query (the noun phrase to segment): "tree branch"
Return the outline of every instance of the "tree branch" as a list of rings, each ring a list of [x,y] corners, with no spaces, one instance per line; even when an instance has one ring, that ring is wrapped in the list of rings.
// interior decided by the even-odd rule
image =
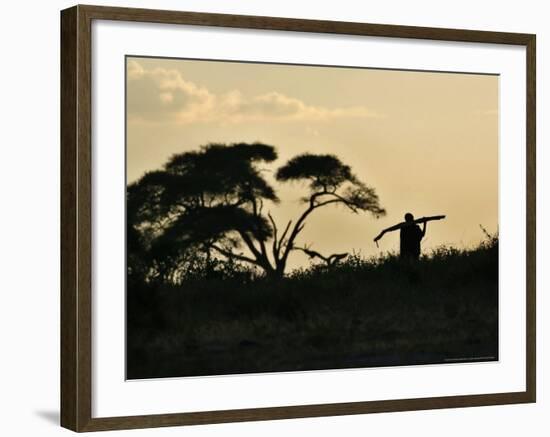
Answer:
[[[274,220],[270,212],[268,212],[268,217],[271,223],[273,231],[273,237],[272,250],[275,261],[276,265],[277,264],[279,260],[278,255],[278,229]]]
[[[266,260],[267,258],[267,250],[265,244],[266,243],[262,240],[260,239],[257,241],[259,241],[261,253]]]
[[[238,230],[238,232],[241,237],[247,246],[258,260],[262,258],[262,254],[261,253],[256,247],[253,242],[250,238],[246,233],[245,231]]]
[[[311,195],[309,200],[310,208],[315,208],[315,201],[317,198],[327,194],[330,194],[325,187],[323,190],[323,191],[315,193]]]
[[[263,210],[264,203],[262,198],[259,198],[259,202],[258,215],[261,215]]]
[[[295,224],[289,237],[287,241],[286,240],[286,245],[283,256],[281,258],[281,262],[285,265],[289,254],[293,247],[293,243],[296,237],[301,230],[302,224],[310,213],[317,207],[315,206],[311,206],[304,211],[298,220]],[[310,199],[310,206],[312,201]]]
[[[332,254],[327,257],[321,254],[306,247],[294,247],[293,250],[298,250],[302,251],[311,258],[319,258],[323,260],[328,266],[332,266],[341,260],[347,257],[349,253],[336,254]]]
[[[335,203],[343,203],[351,209],[352,211],[357,212],[357,208],[353,204],[343,197],[333,192],[329,192],[325,187],[322,191],[312,194],[309,202],[309,206],[302,214],[296,223],[287,241],[284,253],[280,260],[284,264],[286,261],[290,252],[293,248],[293,243],[298,234],[300,233],[304,226],[304,222],[311,212],[318,208]],[[318,203],[314,203],[317,199],[326,195],[334,196],[335,198]]]
[[[341,196],[334,192],[324,192],[318,194],[325,195],[329,195],[335,197],[335,199],[333,199],[315,204],[315,208],[323,206],[332,203],[342,203],[345,205],[354,212],[358,212],[358,208],[356,204]]]
[[[259,201],[259,207],[258,204],[258,200],[256,197],[252,196],[251,201],[253,208],[253,213],[255,217],[260,217],[262,209],[263,209],[263,202],[260,198]],[[256,237],[259,243],[260,247],[261,254],[266,261],[268,258],[265,242],[260,238]],[[252,241],[250,241],[250,244],[253,245]]]
[[[315,258],[315,257],[319,258],[328,263],[328,258],[325,257],[319,253],[310,249],[306,247],[300,247],[296,246],[293,250],[298,250],[303,252],[308,256],[311,258]]]
[[[292,223],[292,220],[289,220],[281,237],[278,244],[278,256],[280,253],[280,251],[283,246],[285,243],[285,241],[284,241]]]
[[[260,262],[254,259],[245,256],[240,254],[237,254],[229,250],[225,250],[214,244],[209,244],[211,245],[207,246],[217,251],[221,254],[229,258],[251,263],[255,265],[261,266]]]
[[[250,237],[245,231],[239,230],[238,232],[242,239],[250,250],[256,259],[258,265],[262,267],[266,271],[272,271],[273,267],[265,251],[265,245],[262,240],[259,240],[262,248],[262,244],[264,249],[258,250],[254,243]]]

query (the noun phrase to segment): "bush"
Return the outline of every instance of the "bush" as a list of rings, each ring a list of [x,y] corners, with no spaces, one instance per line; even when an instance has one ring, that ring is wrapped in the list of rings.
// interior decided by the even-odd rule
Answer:
[[[490,236],[475,249],[461,250],[450,247],[440,247],[413,263],[400,260],[394,253],[367,259],[355,253],[334,266],[314,265],[296,270],[280,280],[265,279],[254,271],[234,266],[227,269],[217,268],[208,274],[189,275],[178,285],[133,285],[128,291],[128,376],[134,378],[258,372],[433,363],[461,357],[498,357],[498,237]]]

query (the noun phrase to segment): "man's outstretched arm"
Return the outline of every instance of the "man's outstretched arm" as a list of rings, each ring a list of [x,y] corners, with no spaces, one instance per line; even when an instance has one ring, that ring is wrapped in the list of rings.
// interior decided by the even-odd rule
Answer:
[[[402,222],[387,228],[381,231],[374,239],[375,242],[379,242],[377,241],[380,240],[385,233],[395,231],[401,229],[402,225],[403,227],[404,222]]]

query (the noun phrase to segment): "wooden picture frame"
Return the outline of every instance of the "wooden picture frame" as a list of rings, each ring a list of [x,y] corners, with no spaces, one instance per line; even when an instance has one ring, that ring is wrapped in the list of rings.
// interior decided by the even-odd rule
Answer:
[[[231,422],[359,414],[536,402],[536,356],[535,223],[536,209],[535,139],[536,81],[535,77],[536,35],[527,34],[326,21],[281,18],[88,6],[76,6],[61,12],[61,425],[76,432]],[[419,39],[442,41],[486,43],[526,47],[526,176],[526,228],[526,353],[526,390],[519,392],[339,403],[164,414],[117,417],[92,417],[92,213],[91,209],[92,199],[92,93],[91,86],[92,40],[91,29],[93,20],[102,20],[211,26],[219,27]]]

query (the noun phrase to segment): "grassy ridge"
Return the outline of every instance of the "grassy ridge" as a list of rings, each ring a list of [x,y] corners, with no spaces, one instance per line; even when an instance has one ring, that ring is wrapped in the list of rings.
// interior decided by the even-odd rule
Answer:
[[[128,378],[137,378],[264,372],[435,363],[458,361],[492,360],[498,358],[498,238],[490,238],[473,250],[439,249],[415,263],[404,263],[391,254],[375,260],[352,256],[332,268],[317,266],[295,271],[280,281],[272,281],[240,273],[190,279],[177,286],[148,286],[132,284],[128,289],[127,348]]]

